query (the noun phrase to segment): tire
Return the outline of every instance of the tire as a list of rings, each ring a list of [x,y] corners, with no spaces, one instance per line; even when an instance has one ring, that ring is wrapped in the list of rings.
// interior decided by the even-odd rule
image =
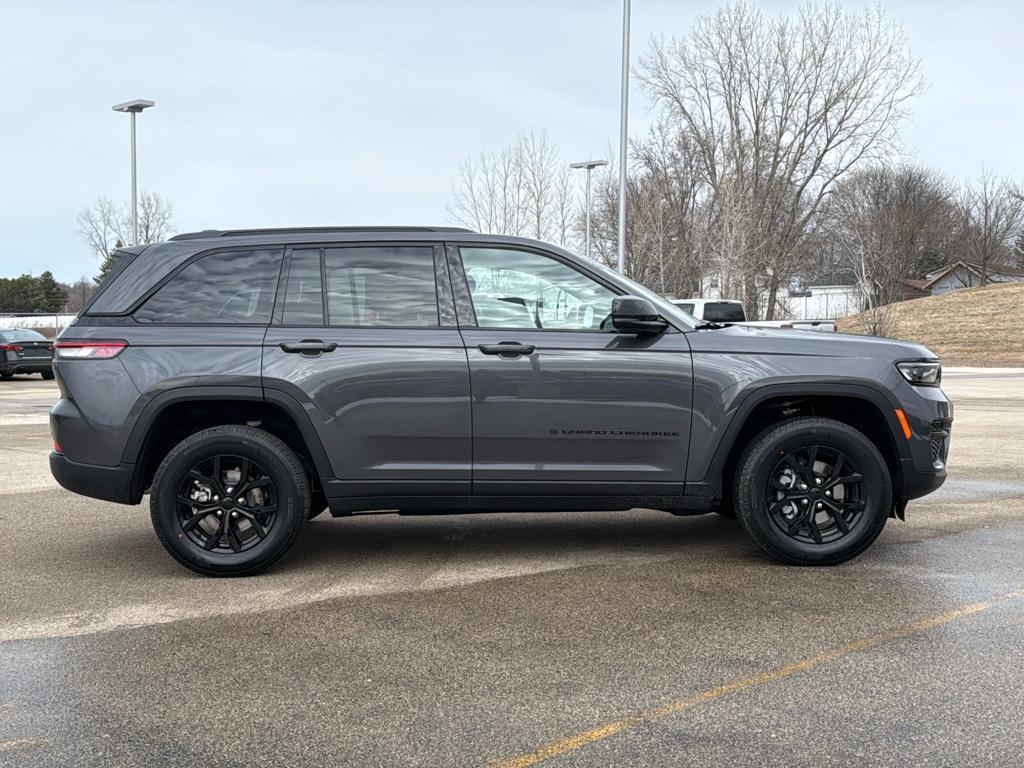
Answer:
[[[754,438],[742,453],[737,469],[734,494],[737,517],[759,547],[778,562],[795,565],[835,565],[849,560],[864,552],[882,531],[892,506],[892,483],[888,468],[878,449],[864,434],[842,422],[821,418],[800,418],[767,429]]]
[[[54,373],[51,369],[51,371],[45,371],[41,372],[41,375],[44,380],[52,380],[56,377]]]
[[[309,482],[300,460],[282,440],[260,429],[244,426],[228,425],[210,428],[189,436],[172,449],[161,463],[152,481],[150,506],[153,526],[163,546],[179,563],[198,573],[211,576],[245,576],[264,570],[280,559],[295,541],[310,512]],[[242,470],[245,469],[247,490],[235,501],[235,487],[242,491]]]

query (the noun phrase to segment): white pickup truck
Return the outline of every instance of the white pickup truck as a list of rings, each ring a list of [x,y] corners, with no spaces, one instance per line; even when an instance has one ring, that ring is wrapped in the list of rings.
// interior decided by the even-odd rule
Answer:
[[[671,299],[672,303],[697,319],[723,325],[741,324],[751,326],[830,332],[836,332],[836,321],[827,319],[815,320],[747,321],[744,305],[737,300],[694,299]]]

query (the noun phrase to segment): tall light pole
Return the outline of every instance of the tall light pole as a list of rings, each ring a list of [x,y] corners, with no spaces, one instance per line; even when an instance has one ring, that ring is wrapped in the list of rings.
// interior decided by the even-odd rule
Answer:
[[[136,131],[136,114],[155,105],[152,100],[138,99],[115,105],[111,108],[115,111],[130,114],[131,122],[131,181],[133,245],[138,245],[137,189]]]
[[[585,257],[590,258],[591,226],[591,173],[594,168],[608,165],[608,161],[604,160],[589,160],[570,164],[570,168],[575,169],[585,169],[586,173],[585,191],[586,205],[585,250]]]
[[[623,0],[623,28],[621,78],[619,168],[619,197],[618,250],[617,269],[620,274],[625,274],[626,201],[627,163],[628,92],[629,80],[630,7],[630,0]]]

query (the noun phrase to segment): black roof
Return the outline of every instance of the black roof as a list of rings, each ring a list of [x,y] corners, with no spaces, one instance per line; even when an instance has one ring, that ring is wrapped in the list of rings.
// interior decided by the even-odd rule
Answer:
[[[469,229],[461,227],[390,226],[332,226],[330,227],[309,227],[219,230],[213,229],[179,234],[170,238],[171,241],[228,237],[239,237],[314,234],[349,233],[441,233],[448,232],[471,233]]]

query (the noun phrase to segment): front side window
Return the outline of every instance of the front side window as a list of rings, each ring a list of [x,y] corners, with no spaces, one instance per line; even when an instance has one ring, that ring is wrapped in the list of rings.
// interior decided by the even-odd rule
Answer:
[[[414,246],[360,246],[325,250],[325,268],[329,325],[333,326],[382,327],[436,327],[439,323],[432,247]]]
[[[460,249],[479,328],[587,330],[599,330],[610,315],[614,292],[573,268],[551,258],[530,252],[492,248],[464,248]]]
[[[270,322],[279,275],[281,251],[260,250],[223,252],[206,255],[188,265],[153,294],[133,315],[138,321],[146,323],[228,324],[261,324]]]

